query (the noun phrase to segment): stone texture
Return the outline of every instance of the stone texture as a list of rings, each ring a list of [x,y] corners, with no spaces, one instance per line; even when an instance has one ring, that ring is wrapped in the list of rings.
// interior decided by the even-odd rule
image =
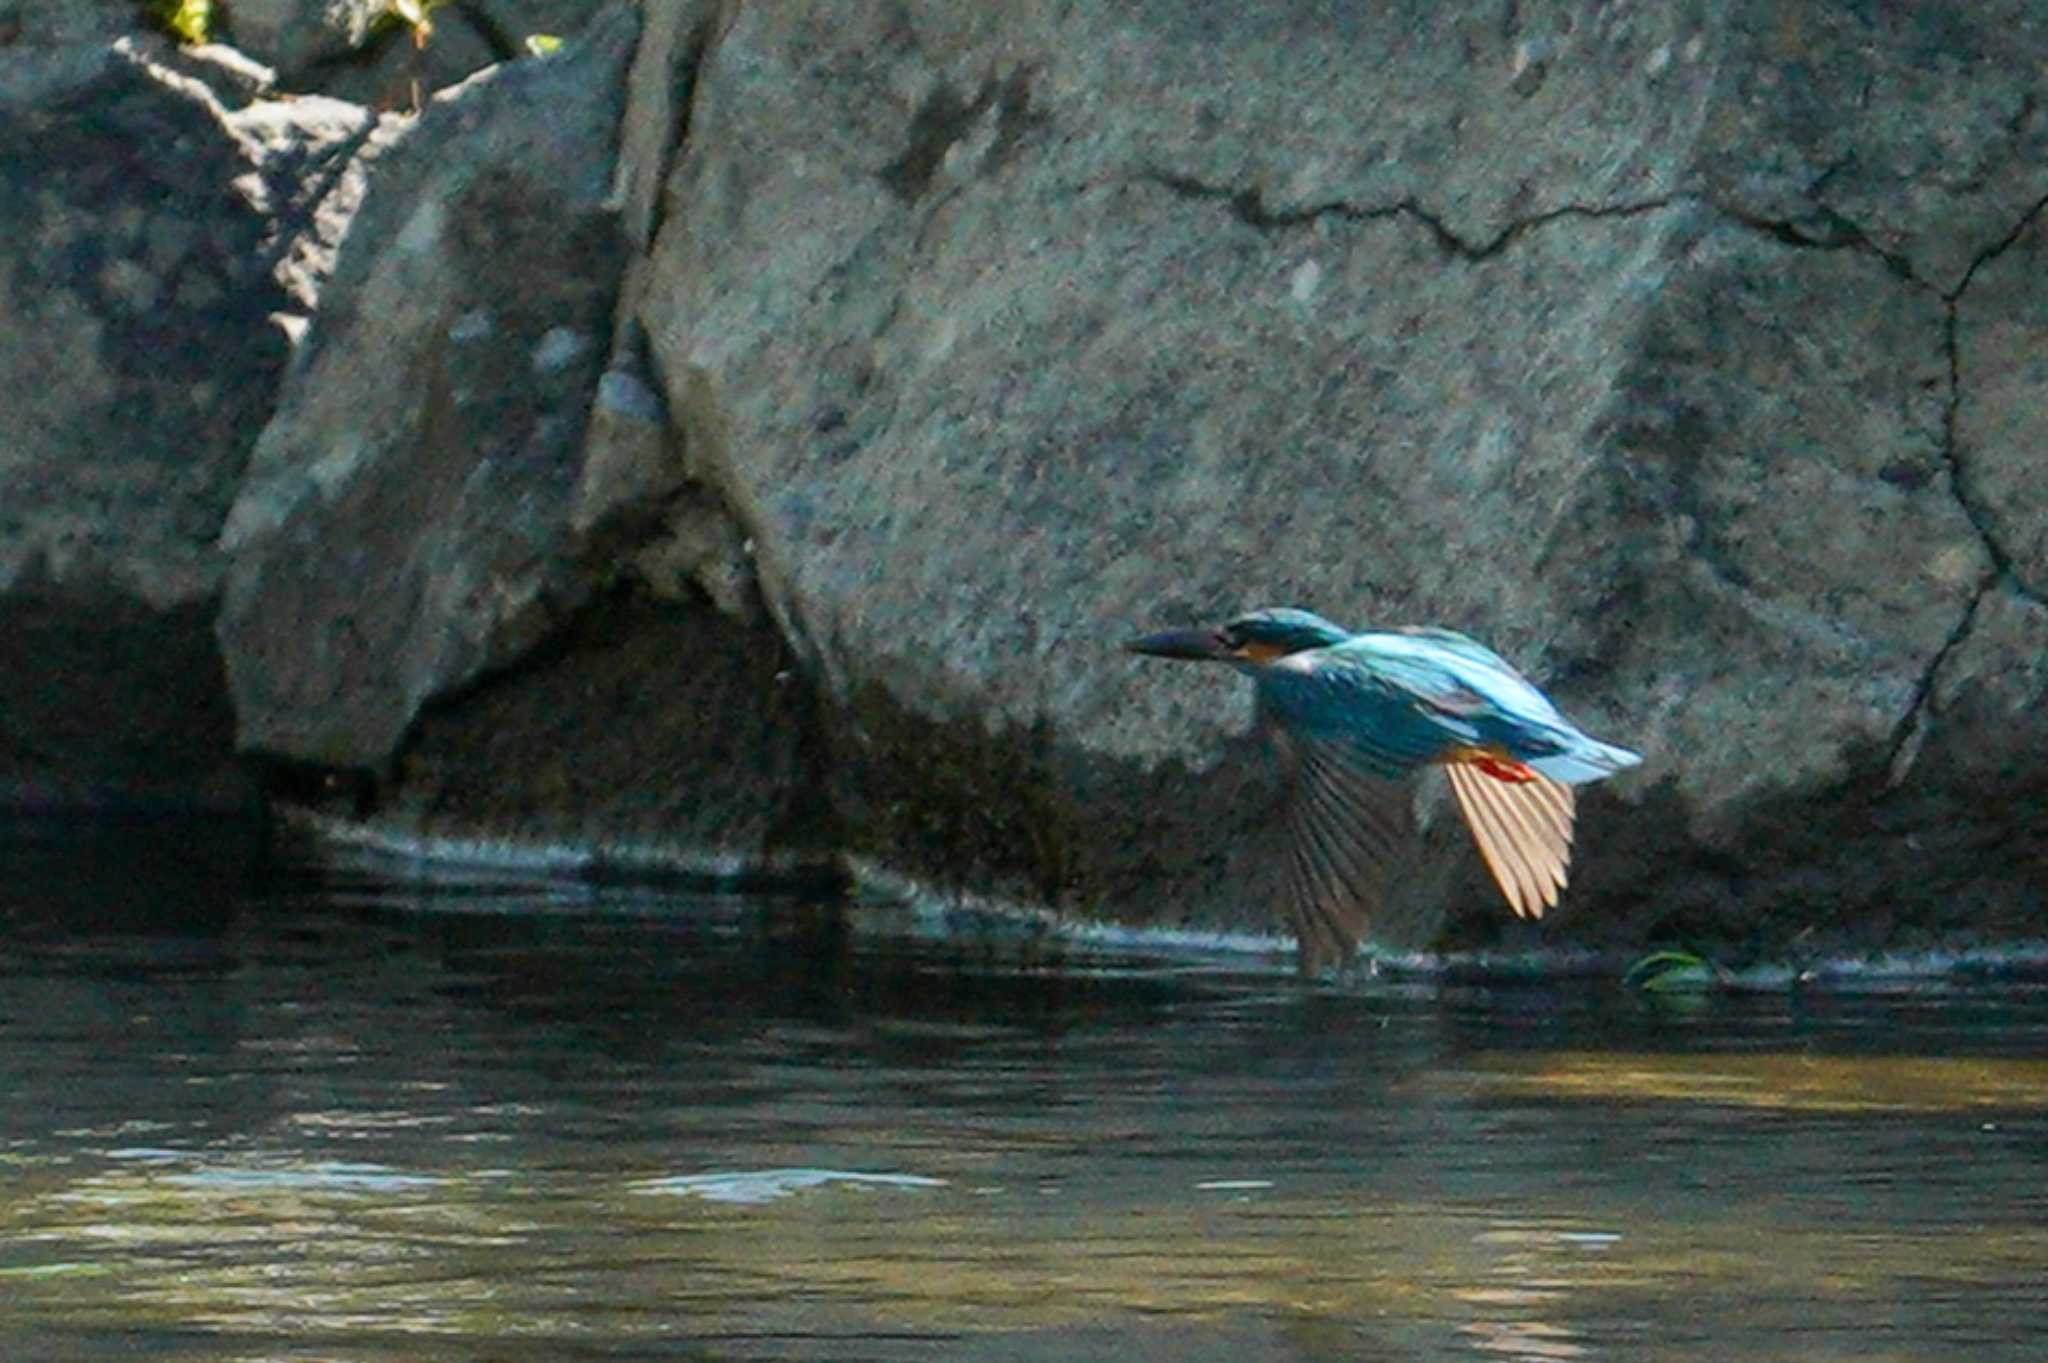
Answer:
[[[483,32],[458,18],[436,19],[431,36],[422,43],[407,29],[383,25],[369,30],[360,43],[339,57],[280,77],[287,84],[386,111],[415,114],[423,111],[430,100],[487,68],[526,56],[522,52],[498,49]]]
[[[385,0],[236,0],[225,17],[226,36],[239,50],[287,75],[290,88],[297,88],[298,75],[316,64],[339,58],[366,34],[372,17],[385,8]]]
[[[692,458],[691,446],[671,420],[649,364],[640,313],[652,277],[650,248],[660,225],[663,188],[676,152],[686,141],[697,66],[722,20],[717,0],[686,0],[649,8],[629,75],[613,199],[632,251],[621,282],[611,363],[599,392],[573,521],[580,532],[598,530],[603,552],[624,556],[632,571],[656,596],[673,601],[704,593],[731,617],[753,623],[761,603],[747,536],[721,496],[703,481],[710,473]]]
[[[600,379],[593,402],[583,464],[569,521],[579,533],[588,533],[623,515],[646,514],[649,507],[659,507],[683,485],[685,475],[669,441],[670,427],[660,398],[631,368],[608,369]]]
[[[1977,804],[1977,796],[2034,805],[2048,793],[2048,773],[2042,772],[2038,754],[2048,749],[2048,606],[2006,583],[1989,590],[1973,615],[1966,633],[1934,672],[1928,700],[1930,739],[1921,752],[1924,783],[1956,791],[1959,804]],[[2037,821],[2026,820],[2028,831],[2038,834]],[[2038,850],[2044,838],[2033,838]]]
[[[0,380],[12,395],[8,436],[0,455],[7,491],[0,581],[12,582],[32,563],[57,582],[89,577],[122,583],[135,595],[167,606],[205,594],[214,581],[210,545],[285,357],[285,339],[264,321],[280,296],[261,265],[268,220],[228,190],[250,168],[205,92],[167,86],[141,63],[102,48],[84,78],[10,106],[0,120],[0,240],[9,244],[0,288]]]
[[[2048,445],[2048,297],[2048,217],[2038,205],[2005,250],[1987,258],[1956,305],[1956,358],[1959,387],[1955,419],[1956,455],[1965,494],[2017,577],[2037,599],[2048,596],[2048,477],[2044,477],[2043,454]]]
[[[546,35],[567,40],[579,36],[590,23],[606,9],[607,0],[473,0],[466,8],[471,21],[491,29],[494,42],[523,49],[527,38],[534,35]]]
[[[1867,867],[1843,892],[1869,901],[1916,864],[1906,842],[1805,836],[1865,817],[1896,769],[1892,832],[1941,806],[1905,751],[1972,721],[1933,705],[1936,670],[2018,638],[1999,634],[1958,649],[2004,556],[1972,494],[2029,467],[2013,452],[1959,457],[1950,430],[1969,432],[1971,290],[1962,295],[1964,390],[1951,388],[1951,301],[2047,191],[2030,91],[2048,42],[2020,13],[1785,14],[1766,4],[1512,7],[1505,17],[1436,6],[898,5],[816,2],[725,8],[694,70],[687,141],[670,182],[641,317],[693,470],[721,495],[751,544],[764,600],[825,693],[836,799],[857,844],[922,870],[1088,911],[1260,924],[1270,869],[1242,689],[1231,679],[1133,665],[1115,647],[1130,630],[1289,601],[1360,623],[1453,622],[1501,646],[1595,730],[1649,750],[1641,771],[1590,796],[1568,932],[1621,923],[1639,939],[1763,916],[1789,877]],[[1427,936],[1445,903],[1486,905],[1469,853],[1437,830],[1394,937]],[[1994,875],[2010,904],[2039,894],[2021,866]],[[2027,408],[2039,384],[2023,372],[1993,409]]]
[[[259,100],[226,116],[225,122],[260,172],[240,187],[273,223],[263,254],[288,299],[278,318],[292,336],[299,335],[317,307],[322,286],[332,272],[339,246],[362,202],[376,161],[410,132],[411,121],[396,115],[378,115],[358,105],[314,95],[288,100]]]
[[[211,548],[285,364],[287,340],[267,318],[286,303],[269,267],[272,252],[290,233],[246,191],[262,183],[281,187],[292,172],[256,156],[207,89],[150,59],[162,47],[144,42],[0,53],[0,381],[10,398],[0,450],[0,608],[8,658],[0,670],[0,794],[37,799],[236,798],[227,703],[208,624],[222,566]]]
[[[628,98],[620,136],[618,192],[623,226],[636,251],[635,264],[641,262],[657,228],[661,194],[674,158],[688,134],[686,113],[694,88],[694,71],[719,22],[720,7],[716,0],[678,0],[645,8],[643,29],[628,78]],[[637,310],[638,293],[631,293],[621,306]]]
[[[409,137],[383,159],[272,421],[264,430],[221,541],[234,557],[219,627],[244,748],[331,766],[382,767],[424,703],[512,662],[575,611],[591,588],[568,527],[590,402],[608,350],[622,246],[609,204],[623,80],[637,27],[634,10],[620,5],[577,48],[551,60],[507,65],[437,102]]]
[[[1976,260],[1997,246],[2048,191],[2048,112],[2038,96],[2037,64],[2048,49],[2048,15],[2029,0],[2003,0],[1968,6],[1784,6],[1764,0],[1725,4],[1725,28],[1718,37],[1720,87],[1696,153],[1701,182],[1728,211],[1783,225],[1791,237],[1827,244],[1859,244],[1882,253],[1946,296],[1959,290]]]
[[[818,797],[809,695],[776,633],[761,620],[741,625],[697,598],[668,603],[623,590],[601,598],[527,665],[484,683],[453,704],[430,708],[408,742],[381,825],[426,835],[473,836],[480,830],[516,830],[521,838],[583,850],[627,868],[667,867],[710,875],[788,874],[829,864],[829,811]]]
[[[1945,305],[1930,291],[1899,280],[1867,252],[1798,253],[1737,227],[1706,226],[1670,239],[1655,305],[1629,339],[1630,354],[1586,437],[1609,484],[1611,499],[1585,508],[1593,543],[1609,547],[1593,574],[1612,594],[1575,612],[1566,637],[1591,629],[1605,637],[1578,665],[1598,664],[1614,694],[1631,697],[1631,732],[1694,810],[1694,831],[1722,843],[1740,826],[1745,801],[1789,790],[1822,791],[1872,766],[1912,711],[1923,677],[1994,567],[1990,555],[1956,495],[1943,449],[1948,398]]]
[[[24,49],[107,43],[137,27],[136,5],[130,0],[75,0],[62,4],[44,3],[40,0],[0,0],[0,60],[4,60],[10,48],[15,56],[29,55]]]

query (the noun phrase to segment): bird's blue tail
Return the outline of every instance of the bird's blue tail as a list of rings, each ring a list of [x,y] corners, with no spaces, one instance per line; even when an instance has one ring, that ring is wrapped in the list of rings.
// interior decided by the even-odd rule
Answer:
[[[1641,763],[1640,754],[1579,735],[1562,753],[1530,760],[1528,765],[1544,775],[1567,784],[1579,784],[1600,780]]]

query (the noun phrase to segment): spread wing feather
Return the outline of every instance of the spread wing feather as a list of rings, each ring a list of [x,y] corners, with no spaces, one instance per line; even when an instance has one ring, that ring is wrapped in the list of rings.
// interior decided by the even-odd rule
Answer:
[[[1367,773],[1335,743],[1275,732],[1289,778],[1286,814],[1290,846],[1286,912],[1300,944],[1300,966],[1305,975],[1350,961],[1372,915],[1382,902],[1387,869],[1411,835],[1411,813],[1405,783]]]
[[[1444,769],[1481,856],[1517,916],[1537,918],[1556,903],[1567,879],[1575,805],[1572,787],[1536,773],[1529,782],[1504,782],[1469,764],[1453,762]]]

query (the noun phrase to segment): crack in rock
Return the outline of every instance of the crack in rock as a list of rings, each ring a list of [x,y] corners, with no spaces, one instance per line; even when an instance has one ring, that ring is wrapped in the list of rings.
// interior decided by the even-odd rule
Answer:
[[[1929,711],[1938,677],[1946,662],[1967,639],[1973,629],[1977,612],[2001,578],[1994,572],[1980,581],[1963,610],[1957,623],[1929,661],[1916,683],[1906,712],[1894,728],[1885,762],[1885,790],[1895,789],[1903,783],[1917,759],[1931,726]]]
[[[1957,303],[1970,286],[1978,270],[1996,259],[2014,246],[2022,235],[2048,210],[2048,195],[2044,195],[2022,214],[2006,234],[1986,248],[1975,257],[1954,290],[1945,296],[1948,302]]]
[[[1530,231],[1563,219],[1597,219],[1635,217],[1668,208],[1684,200],[1680,195],[1614,205],[1565,205],[1512,222],[1487,241],[1475,243],[1463,237],[1411,196],[1385,205],[1363,206],[1339,199],[1288,210],[1271,210],[1258,189],[1214,185],[1193,177],[1151,169],[1136,178],[1141,182],[1156,184],[1183,198],[1226,202],[1236,219],[1264,233],[1304,225],[1329,216],[1353,222],[1373,222],[1405,217],[1425,227],[1445,255],[1476,263],[1498,255]]]
[[[1774,221],[1695,194],[1676,194],[1634,203],[1605,206],[1567,205],[1512,222],[1490,239],[1477,244],[1462,237],[1412,197],[1369,208],[1338,199],[1281,212],[1268,207],[1259,189],[1214,185],[1190,176],[1152,169],[1140,177],[1184,198],[1224,202],[1237,219],[1263,233],[1308,224],[1329,215],[1360,223],[1406,217],[1427,229],[1445,255],[1475,263],[1498,255],[1534,229],[1562,220],[1630,217],[1684,204],[1697,205],[1732,223],[1795,250],[1855,251],[1881,262],[1892,276],[1914,287],[1932,290],[1903,254],[1883,248],[1854,221],[1824,204],[1799,219]],[[1947,362],[1949,390],[1942,421],[1942,451],[1953,497],[1984,546],[1992,567],[1975,586],[1954,627],[1928,661],[1914,687],[1910,703],[1894,729],[1886,758],[1887,788],[1897,787],[1910,771],[1927,736],[1931,701],[1940,670],[1970,636],[1978,611],[1993,588],[2002,583],[2025,598],[2048,606],[2048,600],[2019,574],[1983,503],[1973,494],[1955,434],[1962,397],[1957,306],[1979,268],[2006,252],[2048,207],[2045,195],[1998,241],[1979,254],[1952,293],[1940,294],[1946,310],[1943,345]],[[1823,172],[1822,182],[1840,167]]]
[[[1898,787],[1911,770],[1931,728],[1929,711],[1940,670],[1970,635],[1979,609],[1995,586],[2003,585],[2020,597],[2048,606],[2048,602],[2017,570],[2012,556],[2001,542],[1987,508],[1974,493],[1957,438],[1957,426],[1962,400],[1961,355],[1958,336],[1961,299],[1980,269],[2012,247],[2048,207],[2046,195],[2021,216],[2009,232],[1976,256],[1953,291],[1945,294],[1944,348],[1950,386],[1942,420],[1942,451],[1954,499],[1981,541],[1993,566],[1971,595],[1954,629],[1930,660],[1915,688],[1910,705],[1895,730],[1887,761],[1887,789]]]
[[[1944,297],[1946,312],[1944,339],[1950,389],[1943,419],[1943,453],[1955,497],[1999,572],[2019,595],[2038,604],[2048,605],[2048,594],[2018,571],[2014,558],[2000,540],[1987,505],[1974,493],[1956,433],[1962,401],[1961,353],[1958,335],[1961,300],[1980,269],[2007,252],[2048,209],[2048,195],[2029,208],[2002,238],[1985,249],[1972,262],[1953,292]]]
[[[1284,230],[1331,216],[1359,223],[1406,217],[1420,224],[1429,232],[1445,255],[1476,263],[1497,256],[1533,230],[1567,219],[1596,220],[1633,217],[1690,204],[1793,249],[1826,251],[1851,250],[1872,256],[1901,280],[1926,288],[1904,255],[1883,248],[1852,220],[1826,205],[1799,219],[1778,220],[1747,213],[1698,193],[1677,193],[1617,204],[1567,204],[1510,222],[1491,238],[1477,243],[1458,234],[1436,213],[1411,196],[1384,205],[1363,206],[1339,198],[1290,210],[1269,209],[1260,190],[1213,184],[1189,175],[1154,169],[1135,177],[1185,198],[1225,202],[1236,219],[1260,231]],[[2011,236],[1989,255],[2010,245]],[[1840,166],[1829,168],[1817,185]]]
[[[664,190],[674,168],[689,147],[699,115],[699,106],[707,84],[706,73],[716,53],[715,18],[706,14],[683,37],[683,50],[676,62],[677,87],[681,93],[680,105],[671,112],[672,126],[653,178],[656,189],[650,204],[650,219],[645,225],[646,241],[656,240],[664,224],[668,203]]]
[[[1709,208],[1733,222],[1793,249],[1825,251],[1847,250],[1865,254],[1883,263],[1889,272],[1902,281],[1921,287],[1931,287],[1917,276],[1909,259],[1901,253],[1889,251],[1876,243],[1858,224],[1828,206],[1818,204],[1812,213],[1796,219],[1772,219],[1746,213],[1736,207],[1703,201]]]
[[[1962,399],[1961,363],[1958,337],[1960,288],[1957,296],[1947,299],[1944,323],[1944,347],[1948,373],[1948,393],[1942,417],[1942,453],[1953,496],[1990,557],[1997,576],[2006,577],[2021,595],[2040,601],[2040,596],[2016,569],[2012,555],[2002,543],[1987,508],[1973,490],[1956,434]]]

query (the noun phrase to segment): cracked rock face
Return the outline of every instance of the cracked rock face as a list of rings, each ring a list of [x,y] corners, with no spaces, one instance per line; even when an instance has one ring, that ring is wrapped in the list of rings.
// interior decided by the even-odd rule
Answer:
[[[1981,256],[1996,250],[2048,191],[2048,115],[2034,70],[2048,46],[2048,15],[2028,0],[1998,0],[1967,6],[1784,6],[1768,0],[1742,0],[1721,7],[1721,85],[1694,155],[1702,184],[1726,209],[1779,225],[1790,237],[1817,243],[1854,243],[1885,254],[1944,296],[1955,294]]]
[[[692,456],[747,530],[767,603],[837,709],[843,811],[903,856],[999,865],[1028,893],[1092,911],[1259,923],[1259,776],[1241,774],[1247,705],[1234,678],[1134,666],[1115,647],[1131,630],[1291,602],[1358,625],[1439,622],[1474,631],[1524,666],[1592,730],[1647,750],[1645,767],[1588,799],[1577,905],[1626,936],[1768,910],[1786,818],[1870,824],[1862,794],[1903,773],[1897,820],[1934,815],[1912,757],[1971,748],[1953,730],[2038,693],[2024,678],[1983,688],[2030,635],[2027,611],[1984,604],[2005,567],[2026,578],[2031,506],[2010,425],[2041,402],[2027,347],[2030,237],[2007,246],[2043,192],[2031,87],[2048,39],[1996,16],[1784,17],[1768,5],[1531,6],[1477,20],[1438,6],[887,6],[816,1],[726,8],[705,41],[640,318]],[[1454,901],[1492,918],[1468,852],[1442,837],[1411,885],[1417,923]],[[1971,175],[1931,169],[1955,130],[1913,110],[1932,96],[1989,139]],[[1857,841],[1855,856],[1907,876],[1917,852]],[[2010,277],[2010,316],[1973,310],[1978,285]],[[1991,893],[2038,905],[2039,877],[2017,867]],[[1801,848],[1809,865],[1846,855],[1844,839]]]
[[[1949,395],[1944,303],[1865,252],[1801,252],[1710,216],[1666,239],[1665,268],[1589,437],[1615,496],[1589,528],[1593,540],[1629,546],[1608,568],[1620,617],[1606,628],[1607,692],[1626,697],[1633,730],[1693,806],[1703,836],[1736,828],[1746,800],[1783,791],[1817,791],[1864,774],[1911,714],[1923,678],[1992,571],[1991,557],[1955,492],[1944,446]]]
[[[2010,245],[1984,261],[1956,306],[1957,406],[1955,420],[1956,457],[1966,497],[1980,507],[1987,534],[2000,546],[2015,580],[2037,601],[2048,597],[2048,238],[2048,213],[2037,206]]]

